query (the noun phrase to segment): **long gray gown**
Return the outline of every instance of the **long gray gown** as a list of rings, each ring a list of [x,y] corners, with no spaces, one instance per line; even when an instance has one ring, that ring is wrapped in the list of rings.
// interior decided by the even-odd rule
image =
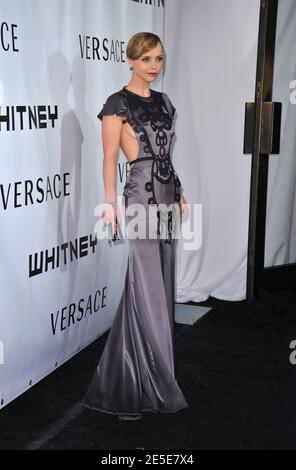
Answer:
[[[175,108],[166,94],[150,89],[151,93],[150,97],[142,97],[124,88],[109,96],[97,117],[102,120],[103,115],[117,114],[124,117],[133,129],[139,146],[138,158],[130,162],[130,168],[124,188],[125,211],[125,222],[129,222],[133,216],[128,215],[128,208],[133,204],[141,204],[145,209],[146,230],[143,236],[136,238],[128,237],[129,250],[128,263],[123,293],[102,355],[82,404],[90,408],[120,416],[124,419],[139,419],[144,411],[163,412],[175,412],[189,406],[180,389],[175,377],[174,331],[174,286],[175,242],[179,232],[180,213],[178,208],[181,190],[181,183],[173,167],[170,157],[170,150],[174,129]],[[171,208],[168,212],[160,209],[162,203]],[[149,213],[149,206],[156,208],[156,212]]]

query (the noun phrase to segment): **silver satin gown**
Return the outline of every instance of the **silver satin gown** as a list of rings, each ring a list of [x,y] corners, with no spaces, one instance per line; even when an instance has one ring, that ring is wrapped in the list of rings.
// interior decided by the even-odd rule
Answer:
[[[120,416],[124,419],[136,419],[142,417],[141,412],[149,411],[158,412],[175,412],[189,406],[175,378],[174,325],[174,293],[175,243],[178,236],[180,224],[180,213],[178,208],[181,191],[181,183],[173,167],[170,157],[170,150],[174,129],[175,108],[166,94],[152,89],[150,97],[142,97],[124,88],[109,96],[98,116],[102,121],[102,116],[115,114],[123,116],[133,129],[139,146],[138,158],[130,162],[130,170],[124,187],[125,215],[125,223],[129,222],[133,216],[128,215],[128,208],[133,204],[141,204],[145,209],[145,235],[134,239],[128,236],[129,252],[127,269],[124,288],[119,305],[100,360],[82,404],[90,408]],[[172,210],[166,211],[160,210],[161,204],[168,206]],[[155,212],[148,212],[152,206],[157,208]]]

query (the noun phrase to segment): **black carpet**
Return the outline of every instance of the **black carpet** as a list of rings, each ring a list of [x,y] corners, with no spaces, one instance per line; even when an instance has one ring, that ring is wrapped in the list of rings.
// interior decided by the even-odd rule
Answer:
[[[273,294],[262,290],[260,299],[251,306],[244,302],[229,302],[211,298],[197,305],[211,306],[212,310],[203,317],[193,326],[175,324],[177,368],[176,373],[179,384],[190,406],[174,414],[145,413],[142,420],[134,422],[118,422],[116,417],[79,406],[80,402],[88,386],[106,341],[108,332],[64,365],[0,411],[0,449],[106,449],[130,450],[141,448],[146,450],[207,449],[296,449],[296,366],[290,363],[290,342],[296,339],[296,295],[288,290]]]

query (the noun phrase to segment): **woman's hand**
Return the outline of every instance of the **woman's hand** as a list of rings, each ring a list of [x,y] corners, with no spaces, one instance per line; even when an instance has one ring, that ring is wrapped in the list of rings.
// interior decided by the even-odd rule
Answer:
[[[186,213],[187,209],[187,201],[183,195],[182,194],[180,200],[179,205],[181,214],[181,218]]]
[[[105,205],[102,212],[102,217],[106,225],[111,223],[112,227],[112,236],[114,236],[116,232],[116,224],[121,222],[121,218],[120,211],[117,205],[112,206],[111,204],[105,203]]]

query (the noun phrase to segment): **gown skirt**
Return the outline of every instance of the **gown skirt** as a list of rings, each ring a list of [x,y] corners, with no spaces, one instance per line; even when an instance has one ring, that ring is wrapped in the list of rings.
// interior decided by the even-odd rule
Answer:
[[[158,202],[157,209],[152,210],[148,201],[151,194],[145,185],[153,171],[153,159],[148,157],[139,157],[130,163],[130,170],[124,188],[126,238],[129,245],[128,262],[123,292],[101,357],[82,404],[93,409],[120,416],[124,419],[136,419],[142,417],[141,412],[175,412],[189,406],[175,378],[174,313],[174,304],[175,242],[179,232],[180,214],[178,206],[175,202],[176,188],[174,177],[168,182],[164,183],[155,178],[153,191]],[[131,223],[134,219],[136,213],[139,227],[141,236],[135,237],[135,224]],[[164,207],[170,207],[171,211],[160,209],[162,202]],[[142,209],[138,212],[129,211],[132,207]]]

